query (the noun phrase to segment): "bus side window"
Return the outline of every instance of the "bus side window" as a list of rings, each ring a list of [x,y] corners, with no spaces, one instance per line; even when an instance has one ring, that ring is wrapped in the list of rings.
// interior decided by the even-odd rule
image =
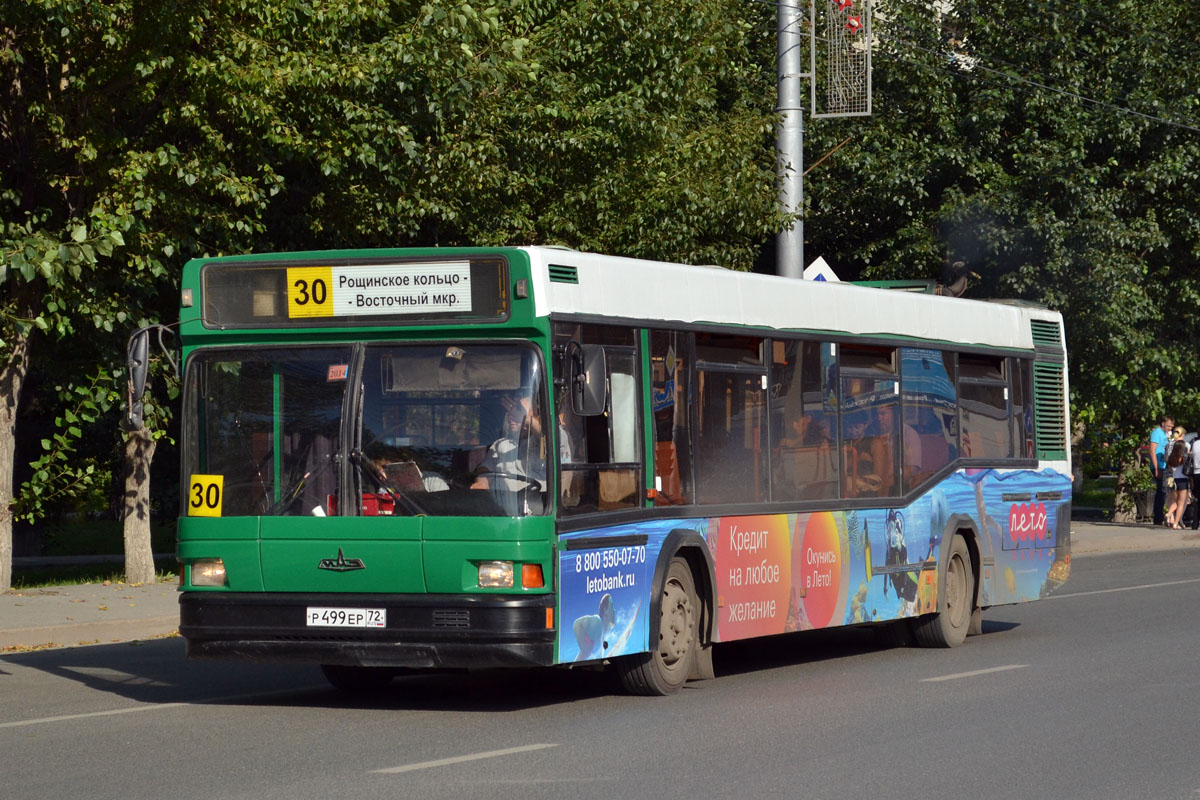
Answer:
[[[842,475],[843,496],[847,498],[889,497],[899,495],[900,447],[900,395],[895,349],[875,346],[847,346],[840,347]]]
[[[762,502],[768,499],[769,480],[765,442],[766,426],[766,371],[763,355],[765,342],[762,338],[698,332],[696,336],[697,372],[697,412],[699,423],[697,434],[697,498],[703,504]]]
[[[811,499],[835,499],[838,495],[839,454],[836,445],[837,399],[833,351],[827,342],[774,341],[772,371],[772,499],[779,501]]]
[[[658,506],[689,504],[694,501],[691,453],[691,417],[689,409],[694,400],[691,384],[691,366],[694,360],[691,335],[685,332],[671,331],[652,331],[650,335],[651,401],[655,439],[654,463],[656,492],[654,502]]]
[[[901,351],[903,422],[902,476],[904,493],[911,491],[946,467],[958,457],[958,425],[956,407],[954,355],[949,352],[923,348],[905,348]]]
[[[1012,430],[1009,419],[1009,396],[1008,381],[1005,371],[1006,358],[971,354],[960,354],[959,359],[958,390],[963,457],[968,458],[1008,458],[1012,456]]]
[[[1032,380],[1032,361],[1025,359],[1009,359],[1012,388],[1012,411],[1013,419],[1014,455],[1019,458],[1035,458],[1034,437],[1033,387]]]
[[[631,328],[556,323],[554,345],[561,346],[573,340],[583,344],[599,344],[605,347],[607,395],[604,414],[583,417],[574,415],[564,386],[556,393],[558,451],[560,467],[560,514],[568,515],[640,506],[642,486],[640,420],[641,397],[635,331]]]

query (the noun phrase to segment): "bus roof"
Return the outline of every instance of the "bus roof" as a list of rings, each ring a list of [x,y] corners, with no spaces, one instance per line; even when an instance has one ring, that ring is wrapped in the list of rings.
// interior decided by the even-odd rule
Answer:
[[[696,324],[730,324],[795,331],[824,331],[860,336],[905,337],[1028,350],[1034,349],[1031,319],[1061,323],[1061,315],[1048,309],[858,286],[849,283],[819,282],[587,253],[555,248],[523,247],[531,262],[536,315],[579,314],[634,320],[650,320]]]
[[[184,269],[185,293],[200,287],[200,268],[209,264],[283,267],[325,261],[368,264],[392,260],[468,258],[523,255],[530,263],[534,317],[554,315],[605,318],[640,324],[734,325],[760,329],[886,339],[900,338],[1029,351],[1039,344],[1065,351],[1060,313],[1018,301],[981,301],[835,282],[811,281],[742,272],[711,266],[694,266],[589,253],[560,247],[532,246],[528,247],[399,248],[267,253],[192,259]],[[255,327],[274,327],[285,318],[277,311]],[[285,295],[272,308],[288,304]]]

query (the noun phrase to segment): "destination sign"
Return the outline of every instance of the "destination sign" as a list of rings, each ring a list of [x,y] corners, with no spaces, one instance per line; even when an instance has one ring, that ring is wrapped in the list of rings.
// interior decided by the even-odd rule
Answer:
[[[287,272],[287,314],[290,319],[375,315],[450,313],[470,313],[472,309],[471,271],[468,261],[441,261],[428,263],[377,264],[354,266],[318,266],[288,267]]]
[[[224,329],[250,327],[315,327],[341,325],[416,325],[457,320],[503,321],[510,311],[507,261],[499,255],[449,255],[445,257],[404,258],[384,256],[373,260],[309,259],[287,263],[261,263],[243,260],[216,260],[204,266],[201,273],[202,318],[206,326]]]

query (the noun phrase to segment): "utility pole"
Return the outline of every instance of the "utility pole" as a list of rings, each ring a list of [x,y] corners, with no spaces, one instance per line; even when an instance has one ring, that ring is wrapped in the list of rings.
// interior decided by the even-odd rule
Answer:
[[[805,94],[802,82],[802,8],[807,7],[805,0],[777,0],[777,45],[778,101],[776,111],[781,115],[776,138],[781,209],[786,215],[803,211],[803,106]],[[803,220],[798,219],[777,235],[777,256],[776,275],[801,279],[804,268]]]
[[[777,54],[778,98],[776,110],[780,117],[776,140],[780,206],[784,214],[794,215],[803,212],[803,120],[805,93],[802,81],[809,80],[810,119],[871,115],[871,30],[872,0],[777,0]],[[804,270],[803,219],[799,219],[778,235],[776,273],[783,277],[802,278]],[[803,45],[807,39],[809,54],[808,70],[803,69]]]

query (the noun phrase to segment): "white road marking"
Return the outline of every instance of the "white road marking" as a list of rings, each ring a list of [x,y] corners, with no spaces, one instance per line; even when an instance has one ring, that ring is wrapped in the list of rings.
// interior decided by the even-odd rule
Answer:
[[[924,679],[920,682],[937,682],[953,680],[981,675],[1027,668],[1031,665],[1021,664],[1015,664],[965,672]]]
[[[175,702],[176,703],[155,704],[87,713],[39,718],[0,723],[0,728],[17,727],[48,723],[100,717],[145,711],[165,709],[187,705],[189,703]]]
[[[1042,599],[1045,600],[1053,600],[1129,591],[1173,586],[1190,584],[1200,582],[1200,578],[1196,579],[1191,579],[1133,586],[1112,588],[1108,589],[1082,592],[1059,594],[1054,594]]]
[[[432,768],[471,761],[492,758],[521,753],[556,747],[560,745],[549,743],[542,743],[447,758],[375,770],[371,772],[382,774],[394,774]]]
[[[321,686],[311,686],[277,691],[242,694],[180,702],[147,704],[131,707],[93,712],[4,722],[0,722],[0,729],[20,727],[40,724],[94,718],[140,712],[170,709],[180,707],[223,703],[262,698],[278,695],[284,695],[321,688]]]

